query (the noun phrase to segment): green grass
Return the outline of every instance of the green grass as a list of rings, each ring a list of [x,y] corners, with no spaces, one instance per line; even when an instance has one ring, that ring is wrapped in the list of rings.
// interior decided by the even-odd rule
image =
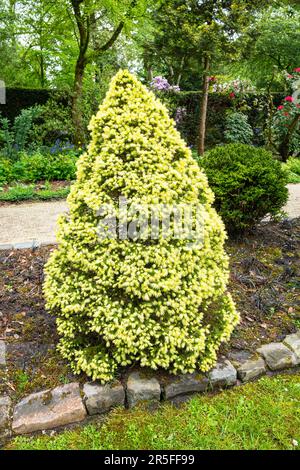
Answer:
[[[62,450],[66,449],[89,450],[128,450],[145,449],[149,450],[214,449],[253,449],[280,450],[297,449],[297,441],[300,447],[300,374],[263,378],[257,382],[233,389],[214,396],[197,396],[178,409],[169,404],[165,404],[156,411],[151,412],[138,408],[131,411],[118,409],[111,413],[103,425],[95,424],[62,433],[51,437],[45,436],[28,438],[20,437],[13,440],[8,448],[19,450]]]
[[[65,198],[69,193],[69,187],[56,190],[53,190],[49,187],[44,189],[36,190],[34,185],[28,185],[19,185],[10,187],[7,191],[0,192],[0,201],[7,202],[18,202],[28,200],[47,200]]]

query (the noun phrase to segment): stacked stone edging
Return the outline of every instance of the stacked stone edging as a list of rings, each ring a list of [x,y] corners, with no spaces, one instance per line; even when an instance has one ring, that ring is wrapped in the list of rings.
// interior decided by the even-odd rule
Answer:
[[[16,404],[12,410],[10,396],[0,396],[0,437],[5,438],[13,435],[28,434],[38,431],[42,431],[85,421],[87,417],[107,413],[114,407],[124,407],[131,408],[140,403],[155,403],[187,396],[192,394],[223,389],[251,381],[267,373],[277,372],[296,367],[300,365],[300,330],[295,334],[288,335],[282,343],[272,343],[264,345],[257,349],[257,353],[253,356],[245,352],[245,357],[231,361],[227,359],[217,363],[216,367],[207,374],[197,373],[169,376],[167,380],[163,380],[153,374],[139,370],[130,371],[125,385],[118,381],[111,384],[102,385],[94,382],[84,384],[82,388],[79,383],[72,383],[29,395]],[[5,369],[5,343],[0,340],[0,372]]]

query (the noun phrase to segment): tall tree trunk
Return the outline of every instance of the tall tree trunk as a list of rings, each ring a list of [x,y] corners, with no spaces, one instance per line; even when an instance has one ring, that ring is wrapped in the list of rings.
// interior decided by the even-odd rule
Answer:
[[[83,78],[87,60],[86,56],[90,39],[90,22],[91,16],[84,13],[81,9],[81,5],[85,0],[72,0],[72,6],[79,33],[79,51],[75,69],[72,104],[72,119],[75,131],[74,138],[74,143],[78,146],[84,143],[84,138],[83,117],[81,104],[83,91]]]
[[[209,78],[210,64],[209,57],[205,54],[204,63],[204,72],[203,81],[202,94],[200,106],[199,132],[198,135],[198,154],[203,155],[205,151],[206,126],[207,114],[208,101],[209,83]]]
[[[182,78],[182,74],[184,67],[185,61],[185,57],[182,57],[180,64],[179,72],[177,77],[176,84],[178,86],[180,86],[181,78]]]
[[[45,84],[45,77],[44,62],[43,51],[41,51],[40,58],[40,83],[42,88],[44,88]]]
[[[83,121],[82,107],[81,105],[83,90],[83,80],[86,63],[83,57],[79,56],[79,57],[76,63],[73,93],[72,104],[72,119],[75,130],[74,140],[76,145],[80,146],[84,143],[85,139],[85,135]]]
[[[148,83],[151,83],[153,79],[153,74],[151,61],[149,59],[148,55],[144,50],[143,59],[144,69],[146,73],[146,78]],[[144,46],[145,49],[148,46]]]
[[[88,50],[90,43],[91,35],[94,31],[96,20],[95,11],[90,11],[89,13],[85,13],[81,7],[85,0],[71,0],[75,19],[79,34],[78,47],[79,45],[79,52],[76,64],[75,71],[73,91],[72,110],[72,119],[75,130],[74,140],[77,145],[84,143],[85,137],[82,108],[81,106],[83,91],[83,81],[86,65],[93,60],[95,60],[96,55],[110,49],[118,38],[124,27],[124,22],[121,21],[108,39],[105,44],[98,45],[94,36],[94,49],[93,54],[88,54]],[[137,0],[132,0],[130,10],[135,6]]]

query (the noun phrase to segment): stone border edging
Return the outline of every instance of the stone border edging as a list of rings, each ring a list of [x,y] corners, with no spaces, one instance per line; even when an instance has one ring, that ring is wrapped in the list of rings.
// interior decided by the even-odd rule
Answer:
[[[300,365],[300,330],[293,334],[286,336],[283,342],[265,344],[257,349],[257,354],[243,361],[232,361],[226,360],[217,363],[216,367],[206,374],[200,373],[183,374],[176,376],[170,376],[167,381],[161,380],[156,376],[142,370],[130,372],[125,385],[118,381],[111,384],[102,385],[96,382],[85,383],[82,387],[76,382],[31,394],[12,407],[10,396],[0,396],[0,437],[5,438],[39,431],[43,431],[85,421],[87,417],[107,413],[113,408],[119,406],[131,408],[140,403],[156,403],[185,397],[192,394],[210,391],[215,391],[249,382],[270,372],[276,372],[294,368]],[[6,366],[4,341],[0,341],[0,370]]]
[[[15,250],[30,249],[34,250],[44,246],[57,245],[57,241],[49,241],[39,242],[35,240],[28,242],[20,242],[11,244],[11,243],[4,244],[0,244],[0,251],[11,250]]]

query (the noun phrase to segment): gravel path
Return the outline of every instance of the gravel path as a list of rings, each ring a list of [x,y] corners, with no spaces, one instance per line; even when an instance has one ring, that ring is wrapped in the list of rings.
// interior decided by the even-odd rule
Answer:
[[[67,205],[65,201],[56,201],[54,202],[46,202],[9,205],[0,207],[0,249],[6,247],[5,245],[13,246],[17,248],[24,248],[23,244],[30,245],[55,243],[55,238],[56,222],[58,215],[67,210]],[[288,185],[290,194],[289,200],[287,205],[284,209],[287,213],[289,218],[300,217],[300,184]]]

